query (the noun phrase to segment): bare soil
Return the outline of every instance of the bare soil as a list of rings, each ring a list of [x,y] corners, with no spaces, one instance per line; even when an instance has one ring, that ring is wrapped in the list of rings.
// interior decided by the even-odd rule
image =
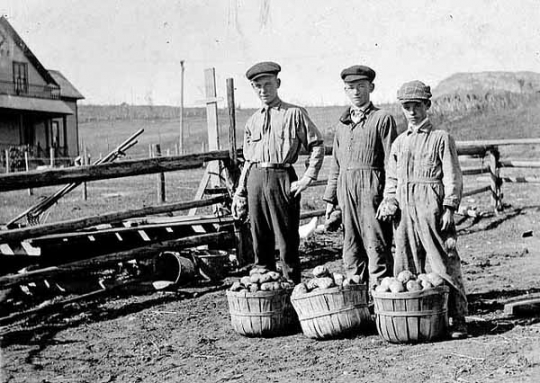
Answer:
[[[235,276],[229,276],[222,285],[185,286],[171,291],[155,291],[144,285],[132,286],[109,295],[91,299],[2,327],[1,382],[100,382],[345,382],[524,382],[537,382],[540,376],[540,317],[538,313],[520,317],[507,317],[503,310],[506,300],[520,295],[540,292],[540,210],[538,186],[512,185],[504,188],[509,203],[502,215],[476,220],[469,218],[459,224],[459,244],[471,311],[467,318],[470,336],[463,340],[446,340],[414,345],[388,343],[378,335],[374,326],[366,326],[364,331],[348,338],[322,341],[308,339],[301,333],[271,338],[247,338],[237,334],[231,329],[225,290]],[[302,245],[303,276],[307,279],[313,266],[325,264],[336,270],[340,268],[340,234],[317,236]],[[488,206],[489,200],[469,199],[466,203]]]

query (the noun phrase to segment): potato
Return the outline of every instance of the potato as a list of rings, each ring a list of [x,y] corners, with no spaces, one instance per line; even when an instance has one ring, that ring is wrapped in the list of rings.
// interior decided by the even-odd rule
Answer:
[[[257,283],[253,283],[249,285],[249,291],[253,293],[259,291],[260,289],[258,284]]]
[[[398,293],[406,291],[404,286],[400,281],[396,280],[394,281],[392,281],[389,286],[389,290],[393,293]]]
[[[321,266],[316,266],[313,270],[313,276],[317,278],[323,277],[330,276],[330,273],[326,266],[325,266],[319,265]]]
[[[436,287],[444,284],[444,280],[439,274],[432,272],[428,274],[427,275],[429,279],[429,280],[434,287]]]
[[[249,276],[245,276],[240,279],[240,283],[246,287],[247,287],[251,284],[251,280]]]
[[[289,282],[279,282],[281,287],[281,289],[286,290],[291,289],[293,286],[293,284]]]
[[[308,292],[308,289],[305,283],[300,283],[294,287],[292,294],[294,296],[305,294]]]
[[[400,272],[397,277],[397,280],[402,283],[405,284],[409,281],[415,279],[414,275],[411,271],[407,270],[403,270],[405,271]]]
[[[270,274],[271,273],[265,273],[267,274],[262,274],[259,279],[259,283],[261,284],[265,283],[270,282],[273,280]]]
[[[335,285],[340,286],[342,285],[345,278],[343,274],[337,273],[333,273],[333,278]]]
[[[281,277],[279,273],[275,271],[271,271],[269,272],[268,273],[269,277],[270,275],[271,280],[276,281],[278,281],[280,278]]]
[[[397,280],[393,277],[386,277],[384,278],[383,278],[380,284],[380,286],[383,286],[388,292],[389,286],[391,282]]]
[[[375,289],[376,292],[388,292],[389,290],[388,286],[387,286],[380,284],[382,285],[377,286]]]
[[[260,282],[261,274],[255,273],[250,276],[250,279],[251,283],[258,283]]]
[[[328,277],[320,277],[322,278],[318,278],[317,284],[319,288],[323,289],[327,289],[332,287],[336,285],[335,284],[332,278]]]
[[[343,289],[344,288],[348,288],[349,287],[351,283],[349,278],[345,278],[345,279],[342,284]]]
[[[423,280],[420,281],[421,284],[423,289],[426,290],[434,287],[432,283],[428,280],[423,279]]]
[[[310,280],[306,284],[308,291],[310,291],[317,288],[318,286],[318,278],[314,278]]]
[[[276,281],[270,283],[272,283],[272,290],[276,291],[281,289],[281,283]]]
[[[242,284],[238,281],[237,281],[233,283],[230,289],[232,291],[239,291],[243,288]]]
[[[264,274],[269,272],[269,270],[263,267],[257,267],[250,270],[249,274],[250,276],[254,274]]]
[[[406,285],[406,287],[407,291],[411,292],[420,291],[422,290],[422,286],[421,285],[418,281],[414,280],[409,280]]]
[[[265,282],[267,283],[262,283],[260,286],[260,290],[263,291],[271,291],[273,288],[273,282]]]
[[[422,273],[418,275],[417,278],[418,281],[423,281],[421,280],[429,281],[429,277],[424,273]]]
[[[360,284],[361,282],[361,277],[358,275],[354,275],[349,278],[350,284]]]

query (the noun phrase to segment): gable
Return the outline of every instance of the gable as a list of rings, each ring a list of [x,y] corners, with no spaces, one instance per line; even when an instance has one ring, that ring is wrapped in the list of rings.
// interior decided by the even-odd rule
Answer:
[[[26,64],[28,71],[28,81],[33,84],[38,85],[49,85],[55,87],[59,87],[54,79],[28,47],[22,39],[9,23],[5,17],[0,17],[0,82],[13,82],[13,62]]]

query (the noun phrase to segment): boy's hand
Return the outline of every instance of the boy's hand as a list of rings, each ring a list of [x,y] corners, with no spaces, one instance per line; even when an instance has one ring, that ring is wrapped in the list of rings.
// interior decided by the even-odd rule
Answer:
[[[453,209],[450,208],[445,206],[443,214],[441,218],[441,229],[442,231],[446,231],[450,229],[454,224],[454,213]]]
[[[312,179],[304,176],[300,180],[292,182],[290,192],[296,197],[303,191],[311,184]]]

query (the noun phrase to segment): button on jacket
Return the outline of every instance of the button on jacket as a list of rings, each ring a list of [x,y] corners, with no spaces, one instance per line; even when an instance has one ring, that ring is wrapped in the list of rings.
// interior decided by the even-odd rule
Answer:
[[[250,162],[288,163],[293,164],[297,161],[301,146],[311,151],[308,166],[304,175],[316,180],[324,158],[323,137],[304,109],[294,105],[279,100],[270,106],[268,113],[270,121],[269,126],[266,122],[266,108],[261,108],[250,117],[246,124],[244,135],[244,158]]]

